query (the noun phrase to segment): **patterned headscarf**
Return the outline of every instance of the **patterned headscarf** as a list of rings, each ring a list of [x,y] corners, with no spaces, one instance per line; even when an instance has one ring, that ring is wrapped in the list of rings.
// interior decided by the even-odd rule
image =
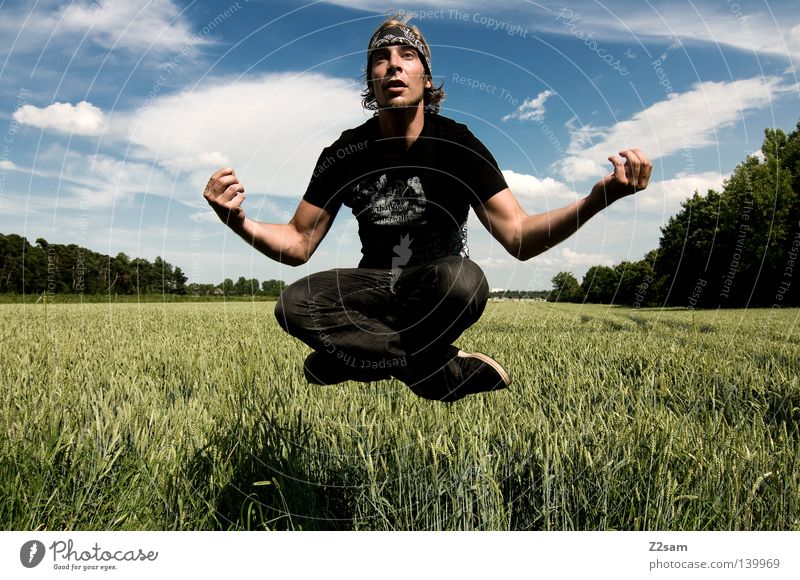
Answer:
[[[369,70],[369,65],[373,51],[384,46],[397,45],[408,45],[416,49],[420,56],[427,74],[431,77],[430,55],[424,44],[414,33],[410,28],[404,25],[396,25],[382,28],[375,32],[369,42],[367,67]]]

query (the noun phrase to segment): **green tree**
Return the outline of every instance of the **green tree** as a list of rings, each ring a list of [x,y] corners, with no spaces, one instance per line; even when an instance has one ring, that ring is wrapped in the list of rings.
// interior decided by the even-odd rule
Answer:
[[[619,280],[614,269],[607,266],[592,266],[586,272],[581,283],[581,291],[587,302],[595,303],[608,304],[613,302]]]
[[[36,238],[36,246],[31,246],[25,238],[14,234],[6,235],[0,234],[0,292],[19,293],[69,293],[98,294],[102,293],[129,294],[135,293],[150,294],[170,293],[183,294],[187,292],[187,278],[180,267],[176,267],[157,256],[152,264],[144,258],[131,259],[123,253],[119,253],[114,258],[74,244],[52,244],[43,238]],[[249,286],[258,288],[258,281],[254,279],[248,282]]]
[[[614,268],[615,278],[618,280],[617,291],[613,301],[614,304],[630,306],[637,305],[642,306],[646,296],[642,294],[642,288],[646,285],[648,286],[654,279],[654,272],[651,261],[645,259],[634,262],[623,261]]]
[[[251,286],[250,281],[243,276],[240,276],[235,284],[234,291],[235,295],[242,296],[252,296],[253,292]]]
[[[789,136],[779,129],[767,129],[761,150],[763,157],[750,156],[737,166],[720,193],[710,190],[705,196],[698,193],[683,202],[681,210],[662,230],[658,263],[655,268],[657,286],[663,302],[669,304],[713,307],[722,306],[769,306],[776,303],[796,305],[800,296],[800,279],[792,284],[791,258],[800,241],[798,190],[800,166],[800,124]]]
[[[712,259],[717,234],[719,230],[721,194],[710,189],[706,195],[701,195],[697,192],[682,203],[680,212],[671,218],[663,228],[658,253],[659,259],[655,269],[656,287],[659,292],[662,303],[681,305],[689,304],[690,299],[694,300],[693,306],[712,305],[709,280],[719,281],[722,264]],[[697,293],[693,290],[699,286],[702,290],[697,297],[691,298]]]
[[[227,296],[231,296],[235,295],[235,286],[233,280],[227,277],[220,285],[224,295]]]
[[[555,302],[581,302],[583,297],[580,286],[577,280],[573,274],[569,272],[560,272],[551,279],[553,287],[548,296],[548,301]]]
[[[264,296],[273,297],[278,297],[283,290],[287,285],[281,280],[271,279],[270,280],[266,280],[261,283],[261,291]]]
[[[182,295],[187,293],[186,283],[188,279],[184,274],[181,268],[176,266],[174,269],[172,276],[171,288],[173,293]]]
[[[120,251],[115,258],[111,259],[109,265],[110,273],[109,292],[124,294],[128,294],[133,293],[134,289],[133,281],[133,277],[131,273],[131,263],[129,257]]]

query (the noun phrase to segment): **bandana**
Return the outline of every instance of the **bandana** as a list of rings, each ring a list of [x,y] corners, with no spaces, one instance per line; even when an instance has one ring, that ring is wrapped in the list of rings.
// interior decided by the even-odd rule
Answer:
[[[370,40],[368,48],[368,69],[369,67],[370,56],[374,50],[385,46],[396,45],[408,45],[416,49],[420,55],[427,74],[431,76],[430,56],[424,45],[416,36],[411,29],[405,26],[391,26],[380,29],[374,34]]]

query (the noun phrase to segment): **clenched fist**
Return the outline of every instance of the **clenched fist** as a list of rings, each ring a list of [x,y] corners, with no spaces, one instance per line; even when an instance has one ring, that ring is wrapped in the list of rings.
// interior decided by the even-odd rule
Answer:
[[[652,164],[640,149],[634,148],[619,152],[619,156],[609,155],[608,159],[614,166],[613,172],[597,183],[591,194],[604,201],[603,206],[607,205],[621,198],[635,193],[644,189],[648,186],[652,170]]]
[[[244,187],[239,181],[232,168],[222,168],[215,172],[209,180],[203,193],[205,199],[223,222],[234,230],[243,224],[245,219],[245,213],[241,206],[245,198]]]

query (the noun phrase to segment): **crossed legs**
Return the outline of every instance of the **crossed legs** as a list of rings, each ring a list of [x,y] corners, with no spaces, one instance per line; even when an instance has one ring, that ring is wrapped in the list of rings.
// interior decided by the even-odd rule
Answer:
[[[468,258],[446,257],[428,264],[403,269],[398,276],[389,269],[334,269],[313,274],[288,286],[279,298],[275,311],[278,322],[288,333],[309,345],[315,352],[316,368],[327,369],[326,377],[309,376],[313,382],[326,383],[348,380],[376,380],[393,376],[404,382],[418,395],[437,400],[456,400],[455,394],[465,381],[464,365],[452,343],[482,315],[488,296],[488,285],[481,269]]]

